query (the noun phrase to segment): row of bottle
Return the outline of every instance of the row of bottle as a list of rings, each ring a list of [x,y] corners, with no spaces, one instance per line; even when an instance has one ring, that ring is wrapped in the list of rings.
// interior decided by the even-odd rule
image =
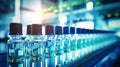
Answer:
[[[28,25],[27,28],[27,34],[25,39],[22,39],[22,24],[18,23],[11,23],[10,26],[10,38],[8,41],[8,65],[12,67],[51,67],[49,66],[56,67],[62,67],[72,62],[73,62],[78,59],[85,55],[90,53],[96,50],[110,46],[110,44],[115,42],[116,41],[116,37],[114,34],[114,32],[108,31],[93,30],[77,28],[73,27],[67,27],[55,26],[55,27],[51,25],[45,25],[45,26],[38,24]],[[45,35],[43,35],[43,31],[45,31]]]

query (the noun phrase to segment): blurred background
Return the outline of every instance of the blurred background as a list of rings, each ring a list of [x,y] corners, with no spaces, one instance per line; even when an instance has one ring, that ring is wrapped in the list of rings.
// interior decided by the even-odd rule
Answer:
[[[116,35],[120,36],[120,0],[0,0],[0,53],[4,53],[7,52],[7,45],[6,43],[8,39],[9,28],[9,24],[12,22],[22,23],[23,25],[23,33],[25,36],[26,32],[26,25],[35,23],[42,24],[49,24],[65,26],[70,26],[88,29],[102,30],[115,31],[116,33]]]

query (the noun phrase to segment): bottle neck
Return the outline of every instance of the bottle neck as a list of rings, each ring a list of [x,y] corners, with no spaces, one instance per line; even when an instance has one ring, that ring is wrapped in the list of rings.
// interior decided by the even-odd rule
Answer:
[[[41,35],[31,35],[31,38],[34,40],[40,40],[45,41],[45,36]]]
[[[27,34],[26,37],[31,37],[32,35],[31,34]]]
[[[55,37],[55,35],[46,35],[48,39],[54,39]]]
[[[26,39],[31,39],[32,36],[29,34],[27,34],[25,38]]]
[[[33,39],[34,38],[38,38],[38,39],[42,37],[42,35],[31,35]]]
[[[10,38],[15,39],[22,39],[22,35],[10,35]]]

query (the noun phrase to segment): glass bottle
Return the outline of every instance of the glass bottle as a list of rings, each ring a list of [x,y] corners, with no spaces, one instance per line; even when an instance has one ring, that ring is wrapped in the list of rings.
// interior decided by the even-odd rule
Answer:
[[[84,46],[84,40],[85,38],[83,33],[83,29],[79,28],[75,28],[78,30],[76,31],[78,36],[77,42],[77,46],[78,50],[77,48],[78,53],[78,57],[81,58],[84,54],[84,50],[83,52]]]
[[[45,28],[45,35],[46,33],[45,37],[46,35],[46,40],[45,53],[45,67],[55,67],[55,55],[56,57],[55,48],[55,39],[54,30],[54,26],[50,25],[46,25]]]
[[[74,61],[76,59],[77,55],[77,42],[75,34],[75,27],[70,27],[70,32],[71,36],[70,41],[71,39],[71,51],[72,59],[70,60]]]
[[[71,58],[70,55],[70,40],[69,27],[65,26],[67,27],[63,27],[63,37],[64,49],[64,55],[65,61],[64,59],[64,64],[68,64],[69,63]]]
[[[27,25],[27,33],[24,44],[25,46],[25,67],[31,67],[32,65],[31,60],[30,62],[31,51],[31,47],[32,37],[31,39],[32,26],[31,25]]]
[[[10,26],[10,38],[7,43],[8,43],[8,54],[7,52],[8,56],[7,54],[8,58],[7,57],[8,61],[7,59],[8,63],[8,67],[23,67],[24,65],[24,40],[22,38],[22,24],[20,23],[11,23]]]
[[[56,57],[57,63],[55,64],[59,67],[63,66],[64,62],[64,58],[63,54],[64,52],[63,48],[64,48],[63,40],[62,37],[63,39],[62,32],[62,27],[60,26],[56,26],[55,29],[55,35],[56,45],[56,49],[55,47],[56,51]]]
[[[44,67],[44,62],[45,52],[44,54],[45,48],[45,43],[46,45],[45,40],[45,36],[42,35],[42,25],[38,24],[33,24],[32,27],[32,42],[31,46],[32,48],[31,59],[32,63],[32,67]]]

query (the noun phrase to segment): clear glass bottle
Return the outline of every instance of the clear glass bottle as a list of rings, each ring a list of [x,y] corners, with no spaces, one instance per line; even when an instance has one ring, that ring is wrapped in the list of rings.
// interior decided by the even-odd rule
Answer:
[[[76,28],[76,33],[77,37],[76,41],[77,39],[77,48],[78,58],[80,58],[80,47],[81,49],[80,44],[80,40],[81,42],[80,38],[79,33],[80,35],[80,29],[78,28]]]
[[[77,28],[77,33],[78,37],[77,42],[77,46],[78,50],[77,48],[78,53],[78,57],[81,58],[84,54],[83,50],[84,48],[84,40],[85,38],[83,33],[83,29],[79,28]]]
[[[59,67],[63,66],[64,62],[64,58],[63,53],[64,55],[64,49],[63,51],[64,46],[62,38],[63,38],[62,33],[62,27],[60,26],[56,26],[55,29],[55,35],[56,45],[56,49],[55,47],[56,51],[56,57],[57,63],[55,64]]]
[[[32,26],[31,25],[27,25],[27,33],[24,44],[25,46],[25,67],[32,67],[32,64],[30,60],[31,52],[31,48],[32,50],[31,46],[32,38],[31,39]]]
[[[96,45],[95,45],[97,42],[96,43],[97,33],[94,32],[94,30],[91,30],[92,36],[91,43],[92,47],[92,51],[95,51],[96,47]]]
[[[11,23],[10,26],[10,38],[7,43],[8,43],[8,56],[7,54],[8,58],[7,57],[8,61],[7,59],[8,62],[8,67],[23,67],[24,65],[24,40],[22,38],[22,24],[18,23]]]
[[[46,46],[45,40],[45,36],[42,35],[42,25],[38,24],[33,24],[32,27],[32,42],[31,46],[32,48],[31,59],[32,63],[32,67],[44,67],[44,63],[45,51],[44,53],[45,49],[45,44]]]
[[[93,43],[92,42],[94,35],[93,35],[91,30],[89,28],[88,33],[89,35],[88,40],[89,52],[91,53],[93,50]]]
[[[71,36],[70,40],[71,38],[71,48],[72,60],[73,62],[75,60],[77,56],[76,57],[77,53],[77,41],[75,35],[75,27],[70,27],[70,32]]]
[[[45,33],[46,35],[44,36],[48,37],[46,39],[45,54],[45,67],[55,67],[55,58],[56,54],[55,49],[55,41],[54,28],[52,25],[46,25],[45,28]]]
[[[68,64],[69,63],[71,58],[70,55],[70,40],[69,27],[65,26],[67,27],[63,27],[63,37],[64,49],[64,55],[65,61],[64,59],[64,64]]]
[[[83,29],[83,35],[84,33],[83,37],[84,36],[83,40],[84,39],[83,43],[85,44],[83,45],[85,49],[84,50],[84,55],[87,55],[88,54],[90,50],[89,51],[90,47],[89,48],[90,44],[89,40],[90,36],[88,32],[90,30],[88,29]]]

